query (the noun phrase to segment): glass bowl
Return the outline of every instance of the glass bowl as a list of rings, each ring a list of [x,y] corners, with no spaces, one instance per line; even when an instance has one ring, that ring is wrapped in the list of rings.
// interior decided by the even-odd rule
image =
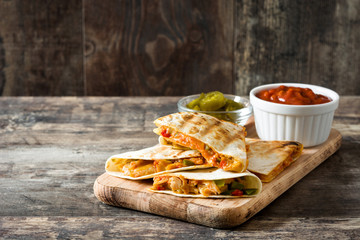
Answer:
[[[241,125],[245,125],[248,119],[252,114],[252,107],[249,100],[245,98],[239,96],[227,94],[224,94],[225,97],[236,102],[241,103],[244,107],[244,108],[232,111],[200,111],[191,109],[186,107],[187,104],[201,95],[199,94],[195,94],[197,95],[191,95],[180,99],[177,104],[179,113],[180,112],[195,112],[207,114],[218,118],[219,119],[232,122]]]

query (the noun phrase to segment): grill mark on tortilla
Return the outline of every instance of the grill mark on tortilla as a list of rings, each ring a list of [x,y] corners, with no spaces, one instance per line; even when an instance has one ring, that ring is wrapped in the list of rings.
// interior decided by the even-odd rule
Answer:
[[[180,128],[184,128],[189,124],[191,124],[195,126],[190,129],[190,133],[199,132],[198,128],[194,127],[203,125],[206,127],[205,128],[201,130],[202,136],[205,136],[213,132],[219,132],[221,133],[216,135],[215,139],[220,140],[227,144],[229,144],[234,141],[238,139],[236,137],[237,135],[238,134],[233,135],[235,134],[230,133],[227,129],[222,127],[223,123],[223,122],[217,119],[215,119],[212,121],[208,121],[202,116],[198,116],[197,112],[192,114],[187,114],[183,116],[183,118],[184,122],[180,123]],[[221,135],[225,135],[227,137],[222,137]]]
[[[299,143],[295,141],[293,141],[286,143],[282,144],[282,147],[279,147],[279,149],[282,148],[286,148],[284,147],[289,146],[289,150],[291,151],[290,156],[291,154],[291,157],[297,158],[301,153],[302,145]]]
[[[184,121],[186,122],[190,120],[196,116],[192,114],[185,114],[182,116]]]
[[[183,118],[184,122],[181,122],[179,128],[184,129],[189,125],[192,126],[187,134],[189,133],[191,134],[198,133],[200,132],[199,127],[203,125],[205,128],[201,130],[202,136],[206,136],[210,131],[213,125],[214,124],[209,123],[206,119],[201,116],[196,115],[198,114],[195,114],[191,115],[185,115]]]
[[[217,125],[216,123],[214,126],[218,126],[218,131],[222,137],[216,138],[217,139],[223,141],[226,145],[230,144],[235,141],[239,139],[237,138],[241,138],[241,134],[238,134],[238,132],[231,132],[227,129],[222,127],[222,123],[220,120]]]
[[[220,134],[216,134],[215,139],[222,141],[227,145],[237,140],[238,133],[234,133],[236,134],[230,132],[225,128],[223,127],[224,123],[218,119],[214,119],[214,120],[209,122],[201,116],[192,121],[191,121],[194,125],[198,125],[199,126],[203,124],[207,127],[200,132],[205,133],[201,135],[204,136],[213,132],[217,132]],[[241,138],[241,136],[238,137]]]
[[[283,147],[291,145],[299,146],[299,143],[294,141],[293,141],[286,143],[282,144]]]
[[[193,122],[189,120],[191,120],[196,116],[194,115],[186,114],[182,116],[182,120],[184,120],[179,122],[179,126],[177,126],[181,129],[187,128],[186,127],[187,125],[191,123],[189,122]]]

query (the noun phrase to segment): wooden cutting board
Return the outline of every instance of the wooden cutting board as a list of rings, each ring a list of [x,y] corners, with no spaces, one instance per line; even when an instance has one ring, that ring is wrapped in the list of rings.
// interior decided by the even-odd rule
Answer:
[[[287,168],[270,183],[264,183],[262,191],[257,197],[253,198],[229,199],[203,199],[185,198],[157,193],[153,193],[147,190],[152,184],[152,180],[132,181],[111,176],[105,173],[98,177],[94,184],[94,194],[103,203],[115,206],[133,209],[141,211],[164,216],[211,227],[218,228],[228,228],[239,225],[247,220],[269,204],[335,152],[340,147],[342,138],[340,133],[333,128],[327,141],[321,145],[311,148],[304,149],[303,153],[299,159]],[[247,128],[248,136],[255,136],[254,126],[250,124]]]

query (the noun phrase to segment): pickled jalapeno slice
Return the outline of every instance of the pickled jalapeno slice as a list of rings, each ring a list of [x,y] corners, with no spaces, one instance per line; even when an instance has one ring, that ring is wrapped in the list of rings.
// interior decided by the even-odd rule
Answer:
[[[227,99],[226,105],[223,107],[225,107],[225,111],[232,111],[240,109],[244,107],[242,104],[229,99]]]
[[[203,93],[201,93],[199,97],[193,100],[189,103],[188,102],[187,107],[191,109],[198,110],[199,108],[200,111],[199,105],[200,101],[205,97],[205,94]],[[197,107],[198,109],[194,109]]]
[[[215,111],[219,109],[225,105],[227,100],[224,95],[220,92],[216,91],[208,93],[207,93],[203,99],[201,99],[199,105],[201,110],[204,111]]]
[[[232,111],[240,109],[244,107],[242,104],[226,98],[223,93],[222,93],[218,91],[215,91],[204,94],[206,93],[201,93],[199,97],[193,100],[185,106],[187,107],[194,110],[201,111]],[[215,116],[221,119],[224,117]],[[228,119],[223,119],[226,120]]]

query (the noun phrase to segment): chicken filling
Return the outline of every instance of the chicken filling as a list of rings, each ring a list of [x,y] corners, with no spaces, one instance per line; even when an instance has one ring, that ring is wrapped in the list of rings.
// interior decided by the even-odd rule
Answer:
[[[193,157],[191,158],[178,159],[174,160],[173,159],[169,160],[148,160],[130,159],[112,158],[107,164],[106,168],[108,171],[121,172],[126,176],[135,177],[139,177],[173,169],[187,167],[195,165],[202,165],[206,164],[207,165],[205,160],[201,157]]]
[[[154,180],[153,184],[152,189],[161,191],[164,190],[169,190],[175,193],[182,194],[191,194],[207,196],[214,195],[226,195],[233,196],[252,195],[256,193],[258,189],[246,188],[244,180],[240,178],[225,179],[219,180],[196,180],[186,179],[181,176],[156,176],[152,179]]]
[[[234,161],[233,157],[226,157],[221,155],[216,152],[206,144],[192,137],[176,131],[170,128],[162,127],[158,130],[160,135],[170,142],[184,146],[189,148],[198,150],[208,163],[215,167],[230,171],[243,171],[243,166],[239,163]]]

